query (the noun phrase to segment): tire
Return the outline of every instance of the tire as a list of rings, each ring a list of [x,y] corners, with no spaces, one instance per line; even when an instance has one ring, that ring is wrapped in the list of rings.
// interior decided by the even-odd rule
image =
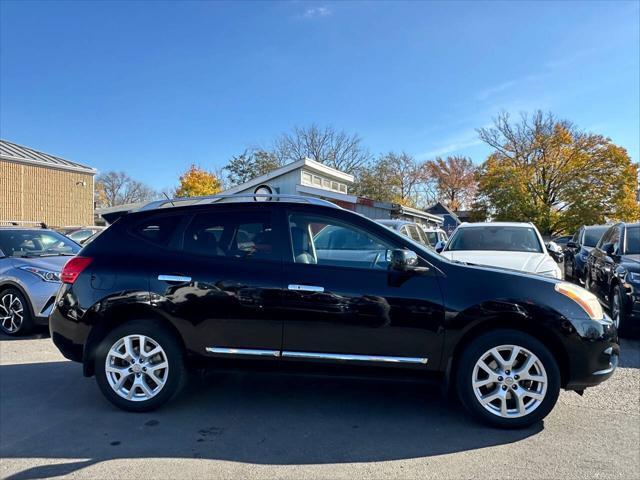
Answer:
[[[566,262],[565,260],[564,267],[564,274],[565,280],[571,280],[573,279],[573,275],[575,271],[575,265],[576,264],[572,263],[572,272],[571,276],[568,272],[567,266],[569,262]]]
[[[481,335],[465,348],[459,360],[457,371],[456,384],[458,395],[465,408],[477,419],[484,423],[495,427],[507,429],[525,428],[534,424],[546,417],[556,404],[560,388],[560,372],[556,360],[547,348],[535,338],[523,332],[505,329],[492,331]],[[497,349],[503,364],[501,369],[490,350]],[[478,365],[482,362],[492,371],[491,375]],[[511,356],[516,349],[520,350],[511,366]],[[521,370],[530,358],[531,363],[526,371]],[[486,403],[482,404],[481,397],[485,397]],[[477,381],[476,388],[473,381]]]
[[[619,285],[616,285],[613,290],[611,295],[610,308],[611,317],[619,332],[626,333],[628,324],[627,314],[624,310],[624,297],[623,292]]]
[[[105,397],[116,406],[124,410],[136,412],[144,412],[156,409],[170,400],[180,392],[187,377],[182,346],[173,333],[156,322],[148,320],[134,320],[119,326],[112,331],[101,341],[96,350],[95,361],[96,380],[100,389]],[[153,355],[139,356],[141,344],[147,353],[154,351]]]
[[[14,288],[9,288],[0,292],[0,330],[7,335],[12,336],[18,336],[25,335],[31,332],[35,326],[31,312],[30,305],[21,292]]]

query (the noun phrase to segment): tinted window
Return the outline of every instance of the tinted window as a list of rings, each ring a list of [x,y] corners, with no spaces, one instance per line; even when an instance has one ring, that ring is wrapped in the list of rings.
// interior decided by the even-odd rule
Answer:
[[[472,250],[515,251],[542,253],[542,248],[535,230],[530,227],[520,227],[494,226],[489,225],[480,227],[461,228],[456,231],[446,250]]]
[[[434,246],[438,243],[439,239],[438,234],[437,232],[430,231],[426,233],[428,243],[432,246]]]
[[[635,255],[640,254],[640,225],[638,226],[633,226],[627,227],[626,234],[626,244],[624,253],[628,255],[635,254]]]
[[[293,261],[297,263],[327,265],[361,268],[375,268],[386,269],[388,264],[387,257],[387,251],[393,248],[390,244],[374,235],[355,226],[331,218],[313,215],[295,214],[289,217],[289,222]]]
[[[138,236],[150,242],[159,246],[167,246],[182,218],[180,215],[167,215],[165,216],[158,216],[146,219],[137,225],[134,230],[134,233]]]
[[[585,229],[585,232],[583,244],[585,246],[591,247],[595,247],[598,243],[603,234],[607,231],[608,227],[604,226],[605,227],[597,227],[593,228]]]
[[[250,259],[278,259],[274,249],[274,238],[269,212],[249,212],[240,214],[228,212],[213,212],[196,215],[185,231],[184,240],[184,250],[190,253],[215,257],[221,257]]]
[[[63,235],[53,231],[9,229],[5,230],[0,230],[0,250],[6,257],[35,257],[50,256],[73,255],[79,252],[80,246]]]

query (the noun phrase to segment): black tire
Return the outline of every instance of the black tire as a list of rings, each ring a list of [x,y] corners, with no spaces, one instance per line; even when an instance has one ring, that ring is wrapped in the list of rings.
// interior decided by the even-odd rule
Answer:
[[[134,320],[121,325],[114,329],[101,341],[96,350],[95,359],[95,370],[96,380],[100,389],[106,398],[116,406],[124,410],[136,412],[144,412],[157,409],[177,395],[183,387],[187,377],[183,349],[180,342],[171,331],[157,322],[149,320]],[[167,376],[164,384],[155,395],[148,399],[135,401],[124,398],[117,393],[110,385],[106,368],[106,362],[110,349],[121,339],[130,335],[143,335],[162,348],[168,364]],[[139,374],[129,374],[131,381],[135,380],[133,375],[144,378],[145,384],[149,384],[149,376],[143,372]]]
[[[3,333],[10,336],[21,336],[30,333],[34,328],[35,324],[31,313],[31,309],[30,305],[22,293],[18,290],[14,288],[8,288],[0,291],[0,328]],[[19,325],[17,329],[13,328],[19,320]],[[20,314],[22,318],[19,319]]]
[[[560,388],[560,372],[557,362],[549,350],[539,341],[530,335],[520,331],[503,329],[484,333],[469,344],[462,353],[458,363],[456,379],[456,385],[459,398],[467,410],[476,418],[486,424],[496,427],[506,429],[526,428],[546,417],[556,404]],[[529,413],[519,417],[512,418],[500,416],[487,410],[476,396],[473,385],[473,374],[476,363],[491,349],[503,345],[514,345],[525,349],[534,354],[542,364],[547,377],[546,393],[537,406]],[[521,393],[524,382],[515,382]],[[492,393],[504,388],[495,383],[495,389]],[[513,395],[516,391],[510,391],[508,386],[506,394]]]
[[[627,313],[625,310],[625,301],[623,292],[620,286],[616,285],[613,290],[611,296],[610,307],[610,311],[613,320],[617,325],[618,332],[623,334],[628,332],[628,328],[629,322]],[[618,316],[617,320],[614,316],[615,312],[614,313],[615,308],[614,303],[617,299],[618,305]]]
[[[572,280],[573,275],[575,271],[575,262],[574,264],[572,260],[572,274],[570,275],[567,270],[567,266],[569,262],[565,261],[564,266],[564,276],[565,280]]]

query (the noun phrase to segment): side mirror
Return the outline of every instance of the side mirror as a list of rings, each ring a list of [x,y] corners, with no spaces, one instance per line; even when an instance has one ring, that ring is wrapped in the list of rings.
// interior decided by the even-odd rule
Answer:
[[[435,249],[437,253],[441,253],[443,250],[446,244],[446,242],[444,241],[440,241],[436,243],[435,248]]]
[[[553,259],[558,263],[562,263],[564,259],[564,254],[561,247],[556,243],[550,240],[546,245],[548,252]]]
[[[416,253],[410,250],[403,249],[390,250],[390,269],[397,271],[408,271],[413,269],[418,266],[418,257]]]

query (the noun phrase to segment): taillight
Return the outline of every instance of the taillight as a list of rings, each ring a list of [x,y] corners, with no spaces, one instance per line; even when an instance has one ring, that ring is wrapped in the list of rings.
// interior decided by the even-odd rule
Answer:
[[[70,259],[64,266],[60,275],[60,278],[63,283],[73,284],[76,280],[82,271],[87,268],[93,259],[89,257],[76,256],[76,257]]]

